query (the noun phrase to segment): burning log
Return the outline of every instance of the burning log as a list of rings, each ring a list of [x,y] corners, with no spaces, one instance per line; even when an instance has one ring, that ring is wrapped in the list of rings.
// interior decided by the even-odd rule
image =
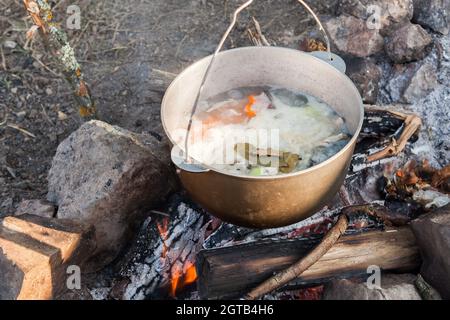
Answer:
[[[188,206],[179,197],[175,197],[165,212],[155,212],[157,217],[149,217],[142,226],[137,240],[124,258],[118,264],[121,268],[117,276],[117,280],[113,285],[109,296],[115,299],[138,300],[147,299],[174,298],[183,287],[194,283],[197,277],[194,264],[197,253],[201,249],[205,239],[210,233],[211,220],[209,216]]]
[[[349,220],[359,219],[362,214],[381,220],[386,225],[395,225],[399,226],[404,225],[409,222],[408,217],[398,214],[390,214],[388,210],[379,205],[361,205],[357,206],[352,206],[343,208],[336,224],[330,229],[321,242],[309,253],[290,267],[275,275],[264,282],[246,295],[246,299],[254,300],[285,285],[299,276],[315,263],[337,242],[341,235],[345,233],[349,225]],[[365,223],[356,225],[358,227],[365,228]]]
[[[249,300],[254,300],[272,291],[285,285],[292,280],[296,278],[315,263],[336,243],[340,236],[344,233],[348,226],[348,220],[345,215],[341,215],[336,224],[325,236],[321,243],[303,258],[301,259],[290,267],[270,278],[254,289],[244,297]]]
[[[216,249],[202,250],[199,254],[197,260],[197,269],[199,274],[198,285],[200,297],[206,299],[236,298],[241,296],[275,273],[285,269],[303,257],[320,242],[320,239],[306,239],[302,239],[274,241],[264,241]],[[400,271],[405,272],[417,269],[420,265],[420,257],[414,236],[409,227],[402,227],[385,231],[373,231],[342,236],[330,250],[291,284],[296,287],[302,287],[321,284],[326,282],[331,278],[345,278],[355,276],[367,276],[367,266],[376,265],[385,271]]]

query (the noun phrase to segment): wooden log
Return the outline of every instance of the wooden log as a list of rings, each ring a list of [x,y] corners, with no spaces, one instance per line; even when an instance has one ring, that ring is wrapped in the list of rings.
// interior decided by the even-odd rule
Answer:
[[[319,243],[321,239],[294,239],[296,240],[266,241],[216,249],[202,250],[197,257],[198,288],[201,299],[210,299],[238,298],[277,272],[290,266],[306,254]],[[314,285],[326,282],[329,278],[337,278],[365,274],[369,265],[377,265],[384,271],[400,271],[405,272],[417,269],[420,265],[420,257],[414,236],[409,227],[404,227],[385,231],[372,231],[364,233],[343,236],[319,261],[308,269],[295,281],[303,286]]]

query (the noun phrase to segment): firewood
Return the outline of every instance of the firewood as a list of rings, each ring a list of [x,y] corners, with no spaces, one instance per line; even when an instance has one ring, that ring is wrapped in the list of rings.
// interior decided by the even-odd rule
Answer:
[[[303,257],[320,242],[320,239],[293,239],[295,240],[263,241],[215,249],[202,250],[197,257],[197,267],[199,276],[198,285],[200,298],[207,299],[238,298],[275,273],[285,269]],[[343,235],[329,251],[299,277],[289,284],[296,287],[322,284],[333,278],[344,278],[354,276],[368,276],[367,269],[370,265],[377,265],[384,271],[397,271],[406,272],[413,271],[420,267],[420,255],[415,238],[408,226],[384,231],[371,231],[362,233]]]
[[[384,206],[371,204],[372,205],[361,205],[351,206],[343,208],[340,216],[335,226],[329,230],[320,244],[304,257],[288,268],[270,278],[249,293],[244,297],[248,300],[254,300],[281,287],[299,276],[316,262],[335,244],[342,234],[344,234],[349,224],[349,220],[355,217],[359,218],[362,213],[379,219],[387,225],[395,225],[399,226],[404,225],[409,222],[408,217],[397,214],[392,214]]]
[[[346,215],[342,214],[339,218],[336,224],[326,235],[320,244],[315,248],[306,256],[290,267],[270,278],[254,289],[244,297],[248,300],[254,300],[283,286],[300,275],[315,263],[336,243],[339,238],[346,230],[348,225],[348,221]]]

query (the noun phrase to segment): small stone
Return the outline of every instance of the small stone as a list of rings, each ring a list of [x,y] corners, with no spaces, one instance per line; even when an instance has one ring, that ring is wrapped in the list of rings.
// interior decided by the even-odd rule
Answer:
[[[388,36],[385,41],[385,52],[394,63],[404,63],[418,60],[423,58],[427,54],[426,50],[432,42],[432,38],[421,26],[416,24],[406,23],[406,24],[397,29]]]
[[[8,49],[15,49],[17,45],[18,44],[14,41],[10,40],[6,40],[3,42],[3,46]]]
[[[411,274],[403,274],[399,275],[395,274],[387,274],[381,276],[381,287],[369,288],[365,282],[356,282],[345,279],[332,281],[325,287],[323,299],[326,300],[422,300],[420,295],[415,286],[416,276]]]
[[[420,272],[426,282],[436,289],[444,299],[450,299],[450,234],[450,203],[443,207],[421,216],[417,219],[411,222],[411,226],[419,246],[423,262]]]
[[[45,90],[45,93],[49,96],[53,95],[53,90],[51,88],[47,87]]]
[[[68,119],[68,118],[67,114],[63,113],[65,112],[59,111],[58,112],[58,120],[63,121]]]
[[[0,221],[0,271],[0,300],[8,299],[31,300],[51,299],[66,289],[67,269],[68,265],[78,265],[83,273],[83,262],[89,258],[95,247],[94,228],[68,220],[62,220],[50,219],[32,215],[23,215],[19,217],[6,217]]]
[[[56,212],[55,206],[49,202],[45,200],[23,200],[19,205],[15,213],[16,217],[17,216],[25,214],[35,215],[48,218],[53,218]]]
[[[330,37],[332,44],[337,52],[347,56],[360,57],[367,57],[380,52],[383,50],[384,40],[378,29],[369,29],[366,21],[350,16],[341,15],[341,16],[332,18],[326,21],[324,24]]]
[[[348,67],[347,69],[347,73],[350,78],[355,84],[359,91],[363,99],[363,102],[369,104],[376,104],[379,91],[379,83],[382,75],[382,71],[380,67],[376,65],[373,61],[365,59],[353,59],[347,63]]]
[[[449,34],[450,26],[450,0],[414,0],[414,21],[419,24],[426,27],[430,28],[435,31],[445,35]]]
[[[17,87],[13,87],[12,89],[11,87],[11,93],[16,94],[17,94],[18,90],[18,88]]]

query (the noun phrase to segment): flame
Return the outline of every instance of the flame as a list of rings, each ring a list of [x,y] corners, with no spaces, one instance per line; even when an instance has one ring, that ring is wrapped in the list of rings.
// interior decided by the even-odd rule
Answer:
[[[184,279],[184,285],[186,285],[194,283],[197,279],[197,274],[196,269],[194,264],[191,264],[188,268],[185,274]]]
[[[176,297],[176,293],[178,288],[179,281],[182,274],[181,270],[178,268],[172,268],[171,277],[171,289],[170,293],[172,297]]]
[[[195,266],[193,263],[189,262],[187,265],[186,271],[183,273],[181,269],[178,267],[173,267],[171,271],[171,289],[170,293],[172,297],[176,297],[176,292],[184,287],[193,283],[197,280],[197,274]]]

